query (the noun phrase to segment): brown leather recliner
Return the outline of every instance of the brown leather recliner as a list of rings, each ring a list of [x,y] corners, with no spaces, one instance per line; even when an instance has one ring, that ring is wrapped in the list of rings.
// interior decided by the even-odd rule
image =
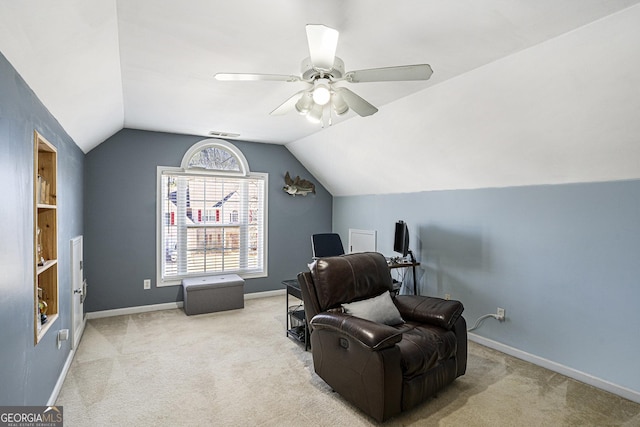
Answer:
[[[401,295],[391,298],[405,323],[391,325],[378,323],[345,313],[342,304],[366,300],[392,290],[392,278],[384,256],[378,253],[368,252],[317,259],[310,267],[310,271],[298,274],[305,307],[305,313],[311,332],[311,348],[315,372],[330,386],[347,400],[379,422],[417,405],[465,373],[467,361],[467,341],[466,322],[462,316],[463,306],[460,302],[423,296]]]

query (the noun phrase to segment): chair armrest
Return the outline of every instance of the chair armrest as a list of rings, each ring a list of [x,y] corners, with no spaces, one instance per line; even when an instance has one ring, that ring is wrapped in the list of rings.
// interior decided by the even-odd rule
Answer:
[[[402,339],[402,333],[393,327],[346,314],[322,312],[312,318],[311,323],[314,330],[319,329],[329,329],[347,335],[368,348],[376,351],[393,346]]]
[[[464,309],[463,304],[459,301],[423,296],[405,295],[399,295],[394,299],[394,303],[405,320],[413,320],[438,326],[450,331],[458,319],[461,315]]]

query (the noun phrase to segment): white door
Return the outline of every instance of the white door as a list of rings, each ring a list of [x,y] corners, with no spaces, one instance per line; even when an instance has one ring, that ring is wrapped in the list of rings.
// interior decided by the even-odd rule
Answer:
[[[72,279],[71,283],[72,287],[72,345],[75,350],[80,340],[84,328],[85,322],[83,304],[86,292],[86,288],[84,280],[83,265],[83,236],[78,236],[71,240],[71,271]]]

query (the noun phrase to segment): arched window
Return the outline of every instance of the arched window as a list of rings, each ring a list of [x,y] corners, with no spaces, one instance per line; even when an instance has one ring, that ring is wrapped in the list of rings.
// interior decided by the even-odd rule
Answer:
[[[207,139],[197,143],[186,152],[182,160],[181,167],[186,170],[204,169],[203,170],[225,173],[246,175],[249,171],[248,164],[243,154],[233,145],[225,141],[217,139]]]
[[[245,156],[234,145],[220,139],[206,139],[195,144],[184,154],[180,168],[162,167],[158,168],[158,286],[177,284],[184,277],[226,273],[237,273],[244,277],[263,277],[267,274],[266,229],[267,183],[268,175],[264,173],[251,173]]]

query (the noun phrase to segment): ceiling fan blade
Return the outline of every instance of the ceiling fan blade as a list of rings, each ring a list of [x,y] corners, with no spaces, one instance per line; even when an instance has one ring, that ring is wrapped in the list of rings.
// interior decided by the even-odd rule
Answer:
[[[282,115],[287,113],[292,110],[298,101],[303,95],[308,90],[303,90],[298,92],[289,98],[283,103],[278,107],[271,112],[270,115]]]
[[[429,64],[419,64],[415,65],[399,66],[359,70],[346,73],[344,79],[352,83],[367,82],[398,81],[426,80],[430,78],[433,72]]]
[[[280,81],[293,82],[300,81],[300,78],[298,76],[288,75],[266,74],[257,74],[235,73],[218,73],[214,75],[215,79],[219,81]]]
[[[334,67],[335,56],[339,35],[338,31],[324,25],[308,24],[306,28],[310,57],[313,67],[321,71],[329,71]]]
[[[362,117],[369,116],[376,113],[379,110],[374,106],[350,90],[343,87],[333,89],[340,94],[347,105],[355,112]]]

